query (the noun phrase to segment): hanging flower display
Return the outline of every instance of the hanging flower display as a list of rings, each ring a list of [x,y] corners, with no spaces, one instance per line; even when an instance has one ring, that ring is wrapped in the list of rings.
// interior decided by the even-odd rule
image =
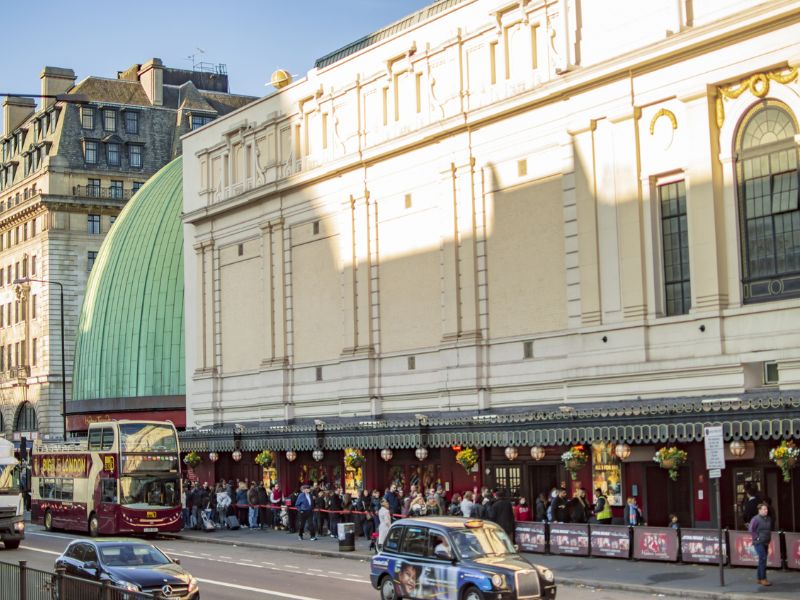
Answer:
[[[588,456],[586,453],[583,445],[575,445],[561,455],[561,459],[567,471],[569,471],[570,475],[573,480],[577,480],[577,472],[585,465],[588,460]]]
[[[661,447],[655,454],[653,460],[662,468],[669,470],[669,477],[675,482],[678,477],[678,470],[681,465],[686,462],[688,456],[687,452],[676,447]]]
[[[478,462],[479,458],[477,451],[472,448],[465,448],[456,453],[455,459],[468,473],[472,468]]]
[[[183,460],[184,464],[191,468],[198,466],[202,461],[201,455],[193,451],[186,454]]]
[[[782,471],[784,482],[791,482],[791,471],[796,465],[798,458],[800,458],[800,450],[792,441],[782,440],[779,446],[770,450],[769,457]]]
[[[365,458],[359,450],[350,448],[345,451],[345,456],[344,458],[346,467],[349,469],[358,469],[362,467],[365,463]]]
[[[274,461],[274,456],[272,452],[267,450],[263,450],[254,459],[255,463],[265,469],[271,467]]]

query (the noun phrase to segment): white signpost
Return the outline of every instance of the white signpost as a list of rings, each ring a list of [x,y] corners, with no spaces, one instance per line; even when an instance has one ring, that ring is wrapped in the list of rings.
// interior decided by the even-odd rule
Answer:
[[[719,557],[720,585],[724,587],[724,560],[723,553],[724,549],[722,531],[721,518],[720,480],[722,471],[725,467],[724,440],[723,427],[720,425],[716,426],[704,426],[704,442],[706,466],[709,472],[709,476],[714,482],[715,494],[716,514],[718,525]]]

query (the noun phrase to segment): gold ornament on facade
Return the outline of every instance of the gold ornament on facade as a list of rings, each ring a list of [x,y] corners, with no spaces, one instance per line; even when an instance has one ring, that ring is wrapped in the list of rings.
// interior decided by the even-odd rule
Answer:
[[[649,130],[651,135],[653,135],[655,130],[655,126],[658,119],[663,116],[667,117],[672,125],[672,129],[675,130],[677,129],[677,119],[674,113],[668,109],[662,108],[652,117]]]
[[[744,93],[749,90],[752,95],[760,99],[765,97],[769,94],[770,82],[785,84],[793,82],[797,79],[798,71],[796,67],[783,69],[754,74],[742,80],[737,84],[719,87],[716,99],[716,108],[717,124],[720,129],[725,120],[724,100],[736,100]]]

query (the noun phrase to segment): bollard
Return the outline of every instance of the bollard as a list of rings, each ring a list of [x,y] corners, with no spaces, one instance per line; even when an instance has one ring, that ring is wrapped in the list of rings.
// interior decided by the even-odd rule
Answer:
[[[19,565],[20,569],[19,574],[20,600],[27,600],[27,561],[23,560],[19,560]]]
[[[56,587],[58,596],[57,597],[58,600],[65,600],[66,596],[65,592],[66,584],[65,573],[66,571],[64,567],[58,567],[55,569],[56,575]]]

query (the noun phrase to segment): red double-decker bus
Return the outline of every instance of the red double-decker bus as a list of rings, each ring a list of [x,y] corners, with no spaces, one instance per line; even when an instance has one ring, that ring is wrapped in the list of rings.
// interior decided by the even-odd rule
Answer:
[[[32,470],[32,522],[44,525],[47,530],[58,529],[88,531],[91,535],[124,533],[133,534],[152,534],[178,531],[182,528],[181,511],[181,488],[178,437],[174,426],[170,422],[123,420],[90,424],[87,439],[70,442],[42,443],[37,440],[33,447]]]

